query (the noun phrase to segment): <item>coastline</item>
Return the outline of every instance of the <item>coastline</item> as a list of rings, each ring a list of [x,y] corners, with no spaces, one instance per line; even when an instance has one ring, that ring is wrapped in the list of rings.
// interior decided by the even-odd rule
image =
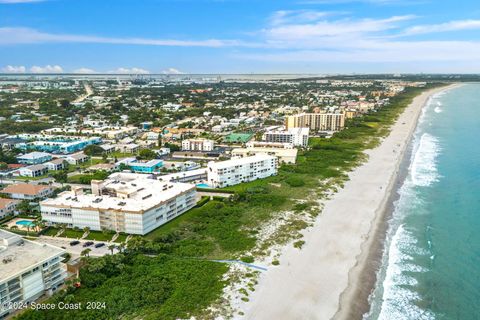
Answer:
[[[304,318],[311,319],[359,319],[369,309],[368,298],[375,283],[387,227],[386,217],[396,196],[396,187],[403,179],[404,174],[400,174],[401,164],[406,158],[408,148],[422,110],[433,94],[458,86],[454,84],[425,91],[415,98],[392,126],[390,134],[376,148],[366,151],[369,157],[368,161],[349,173],[349,178],[344,187],[329,200],[324,202],[325,206],[315,225],[304,233],[305,244],[301,251],[290,246],[284,249],[280,258],[280,265],[261,275],[258,288],[250,297],[251,301],[244,306],[246,319],[267,319],[271,318],[284,319]]]
[[[452,84],[450,85],[433,89],[423,93],[415,98],[422,100],[417,106],[414,124],[408,135],[406,144],[403,148],[401,156],[398,161],[396,171],[391,179],[389,189],[385,197],[385,201],[377,210],[368,238],[362,245],[362,249],[355,265],[349,272],[349,282],[347,287],[340,296],[339,301],[339,307],[333,319],[361,319],[363,315],[368,312],[370,308],[369,297],[376,283],[377,277],[377,272],[381,264],[381,259],[383,254],[387,229],[388,231],[388,221],[394,209],[394,203],[399,197],[397,190],[401,187],[408,173],[408,169],[413,146],[412,141],[420,117],[424,108],[432,95],[461,86],[461,84]],[[415,100],[404,112],[414,104]]]

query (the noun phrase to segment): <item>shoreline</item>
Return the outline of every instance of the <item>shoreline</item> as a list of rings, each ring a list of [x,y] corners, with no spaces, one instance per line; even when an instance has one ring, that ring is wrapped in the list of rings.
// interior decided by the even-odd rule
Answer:
[[[325,206],[315,225],[304,233],[305,244],[301,251],[290,246],[283,249],[279,266],[271,269],[260,276],[258,289],[251,295],[251,301],[245,304],[245,319],[267,319],[271,318],[284,319],[304,318],[311,319],[358,319],[369,310],[368,298],[376,281],[377,271],[380,265],[386,231],[388,226],[386,218],[396,196],[396,186],[402,182],[404,177],[399,172],[402,163],[406,158],[422,110],[432,95],[456,86],[456,83],[446,86],[429,90],[415,97],[410,105],[406,107],[392,127],[389,135],[382,140],[380,145],[373,149],[365,151],[369,157],[368,161],[349,173],[349,178],[344,187],[329,200],[324,202]]]
[[[389,225],[388,222],[394,210],[394,203],[399,197],[398,190],[403,184],[408,174],[408,170],[413,147],[413,137],[423,111],[431,97],[438,93],[461,86],[461,84],[452,84],[442,87],[433,89],[423,93],[415,98],[416,99],[426,95],[423,103],[416,113],[414,126],[407,137],[407,142],[403,149],[401,157],[398,162],[396,172],[391,180],[391,185],[385,197],[385,203],[380,207],[377,210],[368,239],[362,244],[362,250],[359,256],[357,256],[357,263],[349,272],[349,282],[348,286],[341,294],[339,300],[339,307],[333,319],[362,319],[362,316],[370,310],[370,303],[369,298],[376,284],[378,271],[381,266],[383,253],[385,248],[385,241]],[[408,110],[413,105],[409,105],[404,112]]]

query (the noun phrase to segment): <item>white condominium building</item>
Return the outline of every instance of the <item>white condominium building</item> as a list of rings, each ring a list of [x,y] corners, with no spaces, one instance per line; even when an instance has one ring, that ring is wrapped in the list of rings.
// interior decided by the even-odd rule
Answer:
[[[42,244],[24,239],[17,235],[0,229],[0,320],[14,312],[15,302],[18,310],[23,303],[32,302],[39,298],[45,294],[50,295],[62,285],[67,274],[61,256],[65,251],[61,249],[47,244]]]
[[[244,157],[257,155],[262,154],[269,155],[277,157],[279,162],[287,164],[293,164],[296,162],[296,158],[298,153],[298,149],[292,148],[282,148],[260,147],[249,147],[245,148],[236,148],[231,151],[232,156],[237,157]]]
[[[157,228],[168,221],[180,215],[196,205],[197,195],[195,185],[182,183],[172,183],[151,179],[144,175],[127,173],[116,173],[103,181],[95,180],[91,181],[92,194],[83,194],[82,190],[78,189],[61,193],[55,199],[48,199],[40,203],[42,217],[49,225],[65,224],[69,227],[89,228],[93,230],[105,229],[120,232],[143,235]]]
[[[252,181],[257,179],[264,178],[277,174],[278,168],[278,161],[276,157],[263,154],[219,162],[209,162],[207,171],[208,179],[208,184],[214,188],[230,186],[245,182]]]
[[[309,132],[309,128],[294,127],[296,128],[291,128],[286,131],[268,131],[264,133],[262,139],[267,142],[276,143],[287,143],[292,144],[295,146],[308,147]]]
[[[182,150],[187,151],[213,151],[214,147],[214,142],[213,140],[203,139],[187,139],[182,141]]]
[[[257,147],[264,148],[268,148],[287,149],[294,149],[294,145],[290,143],[276,142],[256,141],[253,140],[246,143],[246,147],[249,148],[253,148]]]
[[[344,128],[345,120],[345,115],[342,113],[306,113],[286,117],[286,129],[296,128],[300,128],[305,127],[311,130],[316,131],[339,131]]]

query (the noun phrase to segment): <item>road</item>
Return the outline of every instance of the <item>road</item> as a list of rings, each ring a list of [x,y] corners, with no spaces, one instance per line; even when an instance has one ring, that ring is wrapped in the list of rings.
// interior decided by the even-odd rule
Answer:
[[[75,100],[74,99],[73,103],[78,103],[82,102],[87,98],[93,94],[93,90],[91,86],[87,83],[84,83],[84,87],[86,92],[84,95],[80,96]]]

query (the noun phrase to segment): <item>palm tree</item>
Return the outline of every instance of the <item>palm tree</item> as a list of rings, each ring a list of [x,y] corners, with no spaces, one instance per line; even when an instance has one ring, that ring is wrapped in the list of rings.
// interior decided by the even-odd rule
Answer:
[[[108,233],[109,233],[107,228],[103,227],[101,227],[101,231],[104,236],[108,235]]]
[[[124,250],[125,248],[125,243],[123,242],[119,244],[118,249],[121,254]]]
[[[91,252],[91,249],[89,248],[82,250],[80,255],[85,258],[85,257],[89,257],[89,253]]]
[[[46,222],[44,220],[40,219],[35,222],[36,226],[40,228],[40,229],[44,229],[46,226]]]
[[[113,255],[114,249],[117,247],[113,244],[112,244],[108,246],[108,248],[111,252],[112,256]]]

